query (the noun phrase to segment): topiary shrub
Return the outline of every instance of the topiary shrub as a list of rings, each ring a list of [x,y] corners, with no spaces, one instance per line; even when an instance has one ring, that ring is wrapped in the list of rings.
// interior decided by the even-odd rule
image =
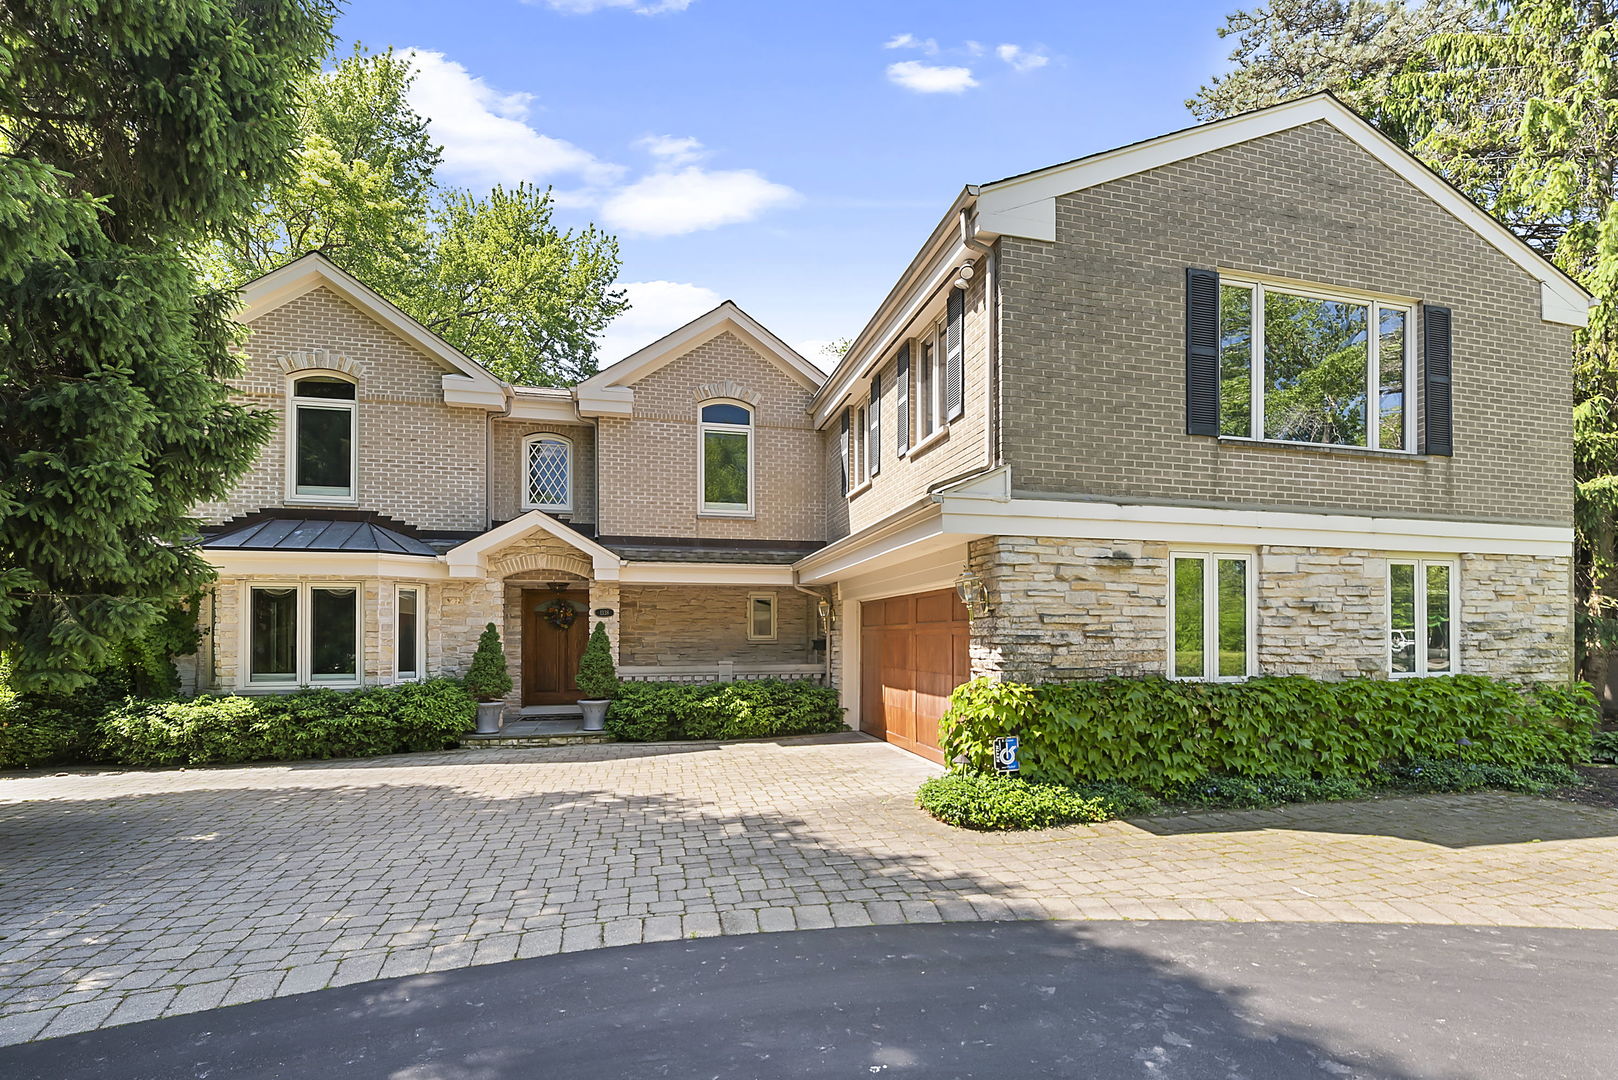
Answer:
[[[827,733],[846,730],[836,692],[804,681],[761,680],[709,684],[623,683],[607,717],[607,730],[621,741],[663,741],[689,739],[719,740]]]
[[[499,634],[495,624],[490,622],[483,631],[468,671],[463,681],[466,690],[478,701],[484,702],[501,700],[511,691],[513,684]]]
[[[612,658],[611,644],[603,622],[597,621],[581,657],[576,679],[577,688],[583,698],[589,700],[611,699],[617,694],[620,685]]]

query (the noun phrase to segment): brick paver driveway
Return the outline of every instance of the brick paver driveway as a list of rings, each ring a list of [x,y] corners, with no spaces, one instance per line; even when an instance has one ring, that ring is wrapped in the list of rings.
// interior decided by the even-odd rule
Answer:
[[[600,946],[686,936],[908,921],[1011,918],[1319,920],[1618,928],[1618,812],[1508,795],[1390,800],[1151,820],[1010,836],[962,833],[934,822],[912,807],[913,790],[935,767],[886,745],[849,734],[801,741],[458,752],[363,761],[160,772],[85,773],[0,779],[0,1044],[348,983]]]

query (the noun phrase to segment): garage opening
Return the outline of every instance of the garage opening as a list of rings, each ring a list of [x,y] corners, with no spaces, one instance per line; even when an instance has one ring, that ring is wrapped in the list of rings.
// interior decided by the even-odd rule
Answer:
[[[966,609],[952,588],[867,602],[861,605],[861,730],[942,764],[937,723],[947,709],[950,692],[969,680],[969,623]]]

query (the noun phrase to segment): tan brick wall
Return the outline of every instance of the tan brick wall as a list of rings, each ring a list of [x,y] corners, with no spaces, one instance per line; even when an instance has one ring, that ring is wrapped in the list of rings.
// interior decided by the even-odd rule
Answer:
[[[1026,537],[991,537],[972,542],[969,562],[985,578],[994,613],[973,623],[972,674],[1017,680],[1048,681],[1116,675],[1162,675],[1166,665],[1168,559],[1176,547],[1160,543]],[[1388,552],[1261,546],[1254,558],[1257,671],[1267,675],[1305,675],[1317,678],[1388,677]],[[1460,672],[1516,680],[1561,680],[1570,676],[1569,559],[1522,556],[1463,555],[1458,559]]]
[[[824,656],[811,647],[812,638],[818,636],[815,600],[792,589],[752,588],[741,586],[664,586],[624,585],[621,590],[622,605],[620,663],[630,666],[705,664],[723,660],[769,664],[818,664]],[[777,596],[777,634],[774,642],[754,642],[747,639],[747,599],[751,593],[769,593]]]
[[[990,466],[990,455],[985,442],[988,411],[986,274],[979,273],[967,291],[965,314],[965,414],[948,425],[946,436],[922,450],[899,458],[897,346],[880,367],[880,470],[867,487],[848,498],[841,490],[841,425],[836,416],[822,435],[822,450],[826,479],[828,539],[835,539],[875,523],[923,498],[933,484]],[[919,433],[916,417],[916,362],[920,348],[913,341],[911,373],[912,428]],[[847,404],[869,406],[869,383]],[[929,332],[934,320],[927,320],[927,327],[915,327],[917,333]]]
[[[479,529],[485,527],[486,416],[482,410],[445,406],[440,381],[445,367],[323,286],[252,321],[235,401],[275,412],[281,419],[271,440],[228,499],[200,505],[196,514],[206,522],[218,522],[262,508],[283,506],[286,498],[285,438],[288,380],[278,359],[292,352],[320,350],[345,358],[357,368],[359,380],[356,424],[359,455],[357,505],[426,529]]]
[[[522,454],[523,443],[527,436],[539,433],[555,433],[567,437],[573,443],[573,511],[571,515],[559,515],[578,525],[593,525],[596,520],[595,475],[595,430],[592,426],[513,420],[495,420],[493,424],[493,467],[492,520],[507,521],[525,512],[521,504],[526,492],[526,462]]]
[[[1002,241],[1004,445],[1018,491],[1068,493],[1129,500],[1343,510],[1430,517],[1566,524],[1571,520],[1569,329],[1540,321],[1540,285],[1492,247],[1346,138],[1319,123],[1213,152],[1057,199],[1058,242]],[[1453,459],[1249,446],[1184,435],[1184,269],[1218,267],[1417,298],[1454,309],[1454,455]]]
[[[601,493],[598,528],[603,535],[668,536],[739,539],[818,540],[824,535],[818,438],[807,411],[810,391],[728,331],[700,345],[634,384],[635,409],[633,418],[602,418],[598,430]],[[754,431],[755,515],[747,519],[699,515],[699,449],[697,432],[699,387],[729,380],[758,396]]]

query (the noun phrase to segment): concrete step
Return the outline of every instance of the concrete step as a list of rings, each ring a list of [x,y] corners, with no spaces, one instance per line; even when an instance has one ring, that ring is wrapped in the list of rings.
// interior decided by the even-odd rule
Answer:
[[[489,735],[470,733],[463,738],[461,745],[465,747],[500,748],[504,749],[602,743],[616,741],[608,733],[599,731],[587,732],[582,729],[582,718],[576,716],[539,719],[516,719],[507,722],[500,733]]]

